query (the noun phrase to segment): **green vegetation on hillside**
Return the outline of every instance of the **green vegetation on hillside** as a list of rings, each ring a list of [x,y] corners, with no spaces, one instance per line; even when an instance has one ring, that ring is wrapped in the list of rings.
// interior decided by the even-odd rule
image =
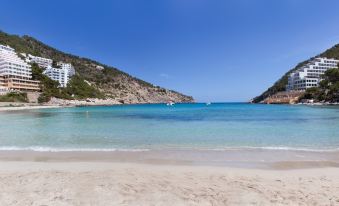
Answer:
[[[66,94],[71,95],[76,99],[95,98],[105,99],[105,95],[103,94],[97,89],[91,85],[88,84],[84,79],[77,75],[72,77],[64,91]]]
[[[27,95],[26,93],[16,93],[13,92],[9,93],[5,95],[1,95],[0,98],[0,102],[28,102]]]
[[[339,69],[337,68],[335,69],[330,69],[326,71],[323,77],[323,79],[320,83],[318,88],[313,88],[307,89],[302,99],[313,99],[317,101],[335,102],[339,102]]]
[[[106,96],[99,91],[99,90],[85,82],[84,79],[77,75],[73,76],[68,83],[66,88],[60,88],[58,82],[51,79],[42,73],[44,72],[35,62],[32,66],[32,78],[35,80],[39,80],[41,84],[42,93],[39,98],[39,102],[45,102],[49,101],[51,97],[54,97],[64,99],[75,99],[98,98],[102,99]]]
[[[260,95],[254,98],[253,101],[254,103],[258,103],[265,99],[266,98],[276,93],[281,91],[285,91],[285,87],[288,81],[288,76],[291,72],[295,71],[307,63],[314,58],[316,58],[314,57],[306,61],[300,63],[295,67],[283,75],[281,79],[278,80],[274,85],[269,88],[264,92]],[[339,59],[339,43],[331,48],[320,54],[316,56],[317,57],[323,57]]]

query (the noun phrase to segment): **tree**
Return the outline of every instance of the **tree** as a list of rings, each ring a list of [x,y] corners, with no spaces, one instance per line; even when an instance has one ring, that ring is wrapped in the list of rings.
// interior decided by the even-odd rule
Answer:
[[[307,89],[303,97],[305,99],[314,99],[320,101],[324,100],[330,102],[339,102],[339,70],[338,68],[334,68],[326,71],[323,76],[323,80],[319,83],[319,88],[313,88]]]

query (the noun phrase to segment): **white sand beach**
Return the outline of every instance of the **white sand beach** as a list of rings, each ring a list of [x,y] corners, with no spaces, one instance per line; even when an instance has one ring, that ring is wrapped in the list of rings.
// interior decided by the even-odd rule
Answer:
[[[323,168],[288,170],[276,170],[246,169],[223,167],[176,165],[163,165],[107,162],[58,162],[0,161],[0,205],[116,205],[242,205],[339,205],[339,168]]]
[[[56,108],[60,108],[63,106],[55,105],[41,105],[39,106],[14,106],[0,107],[0,112],[3,111],[15,111],[24,110],[41,109],[45,109]]]

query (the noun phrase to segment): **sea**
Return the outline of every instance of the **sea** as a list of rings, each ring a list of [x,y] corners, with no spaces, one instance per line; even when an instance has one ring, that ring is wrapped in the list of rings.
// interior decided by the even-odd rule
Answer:
[[[17,150],[50,151],[54,152],[63,151],[124,151],[181,150],[217,151],[241,149],[288,150],[315,151],[339,151],[339,107],[335,106],[278,105],[270,105],[239,103],[196,103],[194,104],[176,104],[172,105],[160,104],[128,105],[79,107],[27,110],[0,112],[0,150]]]

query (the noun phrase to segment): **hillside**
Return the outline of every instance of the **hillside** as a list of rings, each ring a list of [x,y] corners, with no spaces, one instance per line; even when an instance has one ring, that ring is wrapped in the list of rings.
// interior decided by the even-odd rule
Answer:
[[[13,48],[19,53],[29,53],[34,55],[52,59],[55,61],[61,61],[71,63],[75,67],[77,75],[88,82],[106,96],[106,97],[113,98],[123,103],[159,103],[172,101],[173,102],[194,102],[193,98],[175,91],[159,87],[132,76],[118,69],[111,66],[105,65],[93,60],[62,52],[43,43],[29,36],[24,36],[10,35],[4,32],[0,31],[0,44],[7,45]]]
[[[280,92],[285,90],[285,87],[288,81],[288,75],[292,72],[298,69],[309,62],[311,60],[316,57],[323,57],[339,59],[339,44],[336,44],[336,45],[322,53],[318,55],[300,63],[297,66],[290,70],[281,77],[278,81],[274,83],[274,85],[269,88],[264,92],[260,95],[254,98],[253,101],[254,103],[258,103],[262,101],[268,97],[275,94],[275,93]]]

